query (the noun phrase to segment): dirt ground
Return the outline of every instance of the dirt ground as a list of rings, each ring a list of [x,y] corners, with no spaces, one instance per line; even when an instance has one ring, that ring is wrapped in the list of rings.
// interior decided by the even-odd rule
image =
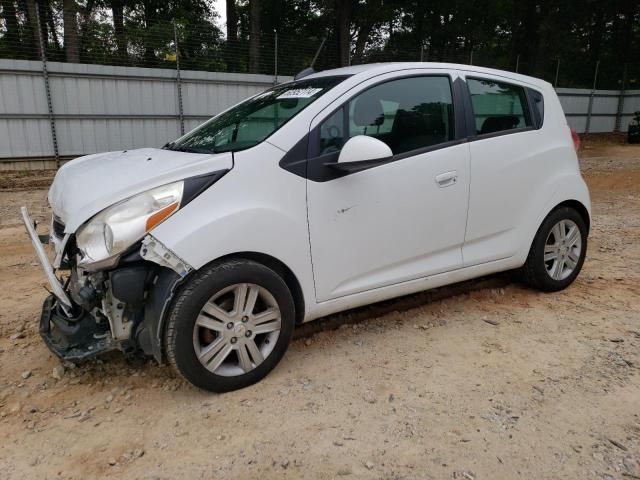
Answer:
[[[0,184],[0,479],[95,478],[193,479],[228,478],[516,479],[640,479],[640,148],[589,140],[583,144],[581,164],[593,197],[593,223],[585,268],[573,286],[558,294],[541,294],[499,277],[483,284],[465,284],[439,300],[420,294],[337,316],[315,328],[301,331],[278,368],[254,387],[223,395],[205,394],[173,376],[168,368],[151,363],[134,366],[116,355],[63,371],[39,338],[36,325],[42,300],[44,279],[18,217],[18,207],[24,203],[43,220],[47,219],[45,175],[36,176],[34,183],[18,174],[5,174]]]

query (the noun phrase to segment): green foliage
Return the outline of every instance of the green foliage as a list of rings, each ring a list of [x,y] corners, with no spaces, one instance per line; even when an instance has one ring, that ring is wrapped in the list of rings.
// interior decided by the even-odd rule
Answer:
[[[598,64],[597,88],[640,88],[640,63],[636,58],[640,49],[640,2],[635,0],[428,0],[259,0],[260,33],[258,66],[261,73],[273,73],[275,66],[275,30],[278,38],[278,70],[280,74],[293,74],[309,65],[324,37],[328,39],[316,65],[317,70],[339,66],[341,58],[351,58],[351,63],[420,60],[468,63],[517,71],[543,78],[560,86],[592,88]],[[237,41],[228,42],[217,22],[218,18],[212,0],[76,0],[80,59],[81,63],[93,63],[175,68],[174,21],[177,28],[181,67],[187,69],[247,72],[249,63],[250,21],[249,0],[236,0],[237,20]],[[34,19],[28,7],[31,0],[0,0],[0,58],[38,58]],[[46,40],[47,55],[50,60],[65,61],[63,10],[63,0],[39,0],[43,35]],[[339,42],[339,25],[349,25],[351,42]],[[122,29],[117,34],[114,13],[119,5],[123,9]]]

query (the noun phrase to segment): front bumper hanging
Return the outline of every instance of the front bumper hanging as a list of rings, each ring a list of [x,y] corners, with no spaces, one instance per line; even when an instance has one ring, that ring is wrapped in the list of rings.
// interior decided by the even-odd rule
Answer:
[[[99,332],[95,319],[84,310],[79,316],[71,318],[58,310],[59,303],[56,297],[50,294],[44,302],[40,319],[39,332],[45,343],[52,352],[61,359],[69,361],[76,361],[85,360],[102,353],[118,348],[108,332]]]
[[[40,319],[39,332],[45,343],[52,352],[63,360],[74,361],[83,360],[101,353],[116,349],[116,345],[108,331],[100,331],[95,318],[88,312],[74,305],[61,283],[55,275],[54,270],[46,254],[44,247],[35,231],[34,224],[28,213],[26,207],[22,207],[21,211],[24,224],[29,235],[41,266],[49,283],[51,293],[44,302]]]
[[[23,206],[21,210],[22,217],[27,231],[37,255],[38,259],[50,285],[52,294],[58,299],[66,313],[70,313],[72,307],[72,303],[61,284],[56,277],[54,273],[53,268],[47,256],[43,246],[35,230],[33,222],[28,213],[27,208]]]

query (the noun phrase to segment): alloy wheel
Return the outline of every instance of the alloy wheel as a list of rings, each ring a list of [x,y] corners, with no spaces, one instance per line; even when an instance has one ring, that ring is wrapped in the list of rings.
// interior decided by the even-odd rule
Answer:
[[[220,376],[238,376],[252,371],[265,360],[274,349],[280,333],[282,321],[280,309],[273,295],[266,288],[250,283],[242,283],[229,286],[213,295],[202,308],[195,322],[193,334],[193,343],[195,354],[202,365],[210,371]]]
[[[546,270],[550,277],[556,280],[563,280],[570,276],[576,268],[579,262],[582,249],[582,238],[580,230],[576,223],[568,219],[563,219],[554,225],[548,235],[545,243],[544,254],[544,261]]]

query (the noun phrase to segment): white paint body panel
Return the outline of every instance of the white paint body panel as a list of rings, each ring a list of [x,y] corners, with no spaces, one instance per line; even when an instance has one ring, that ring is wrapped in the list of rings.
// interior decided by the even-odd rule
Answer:
[[[81,157],[67,163],[58,170],[50,190],[48,198],[53,211],[65,224],[65,231],[72,234],[88,219],[102,210],[122,200],[155,187],[222,169],[230,169],[233,164],[232,155],[228,153],[214,155],[192,154],[159,149],[148,148],[129,151],[110,152]]]
[[[232,171],[152,231],[152,235],[197,270],[220,257],[250,252],[268,255],[285,264],[297,278],[305,301],[304,321],[350,308],[521,266],[524,262],[534,236],[545,216],[559,203],[569,200],[579,201],[590,212],[589,193],[581,177],[569,130],[557,97],[548,83],[521,75],[462,65],[417,63],[357,66],[313,75],[353,75],[324,94],[260,145],[233,154],[200,155],[153,149],[85,157],[60,169],[50,193],[51,204],[71,232],[100,210],[135,193],[164,183],[229,167]],[[455,77],[471,74],[537,88],[545,96],[545,122],[541,129],[466,142],[414,156],[326,182],[313,182],[285,170],[278,165],[285,154],[338,106],[374,82],[410,73],[444,73]],[[456,183],[443,188],[435,181],[455,171]],[[145,161],[150,155],[157,161]]]
[[[452,147],[421,154],[331,181],[318,183],[309,181],[307,186],[311,248],[316,282],[317,298],[321,301],[398,283],[463,267],[461,249],[464,239],[468,194],[469,145],[461,144]],[[458,171],[458,182],[448,188],[439,188],[434,177],[448,171]]]

